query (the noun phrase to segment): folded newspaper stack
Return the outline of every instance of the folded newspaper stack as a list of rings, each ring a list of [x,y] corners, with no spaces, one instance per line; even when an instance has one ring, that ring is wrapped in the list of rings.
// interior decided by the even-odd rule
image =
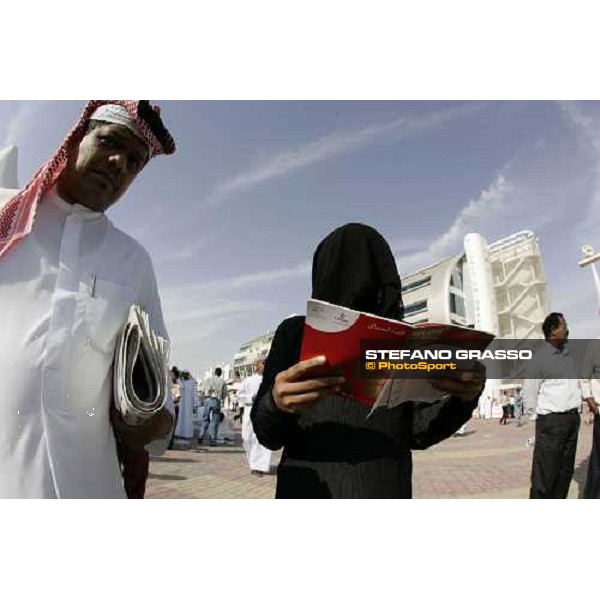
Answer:
[[[151,417],[162,409],[167,399],[167,364],[170,344],[151,330],[148,315],[138,306],[134,304],[130,309],[128,319],[118,341],[115,354],[114,373],[114,401],[125,422],[130,425],[136,425]]]

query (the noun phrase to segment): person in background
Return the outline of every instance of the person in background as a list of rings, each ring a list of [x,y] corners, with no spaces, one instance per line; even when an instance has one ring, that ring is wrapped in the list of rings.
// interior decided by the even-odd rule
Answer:
[[[220,420],[220,415],[223,404],[228,395],[228,389],[226,384],[222,377],[222,369],[217,367],[214,372],[213,376],[207,378],[202,385],[204,397],[204,421],[205,425],[204,432],[208,431],[210,439],[210,444],[214,446],[218,445],[218,441],[217,437]],[[198,443],[202,443],[201,438]]]
[[[179,414],[179,405],[181,396],[179,378],[180,380],[180,373],[178,368],[175,365],[171,370],[170,374],[171,380],[171,389],[172,397],[174,405],[175,417],[175,423],[177,423]],[[174,445],[175,433],[175,428],[173,428],[172,435],[168,449],[173,449]]]
[[[264,360],[258,360],[255,364],[255,372],[250,376],[244,379],[238,392],[238,396],[243,404],[244,409],[242,427],[242,435],[243,443],[250,469],[253,475],[262,476],[270,472],[271,455],[271,451],[260,444],[254,432],[250,415],[252,406],[262,381],[264,369]]]
[[[593,420],[592,445],[588,465],[587,476],[583,495],[584,499],[600,499],[600,420],[599,416],[600,398],[600,338],[591,342],[587,349],[582,365],[581,378],[582,393],[589,412],[592,416]]]
[[[552,312],[546,317],[542,325],[545,342],[536,352],[527,369],[523,389],[524,403],[527,414],[537,415],[535,433],[531,477],[530,498],[545,498],[554,499],[567,497],[571,480],[573,475],[580,420],[579,409],[582,397],[578,371],[567,346],[569,331],[563,313]]]
[[[508,397],[504,391],[501,397],[502,416],[499,422],[500,425],[506,425],[509,414],[509,404],[510,402]]]
[[[522,427],[523,403],[521,389],[517,387],[514,399],[514,406],[515,416],[517,420],[517,427]]]
[[[183,440],[185,444],[189,445],[194,436],[194,409],[197,404],[197,395],[195,382],[188,371],[182,371],[180,375],[180,403],[177,423],[175,431],[176,438]]]

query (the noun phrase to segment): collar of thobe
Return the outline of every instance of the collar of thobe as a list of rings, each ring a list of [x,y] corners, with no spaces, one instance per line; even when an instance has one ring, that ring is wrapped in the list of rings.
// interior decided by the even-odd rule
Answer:
[[[104,221],[108,218],[101,212],[94,211],[80,204],[72,204],[65,201],[57,194],[55,190],[53,190],[46,196],[44,201],[50,202],[60,210],[68,215],[72,215],[78,217],[80,220],[88,222],[100,222]]]

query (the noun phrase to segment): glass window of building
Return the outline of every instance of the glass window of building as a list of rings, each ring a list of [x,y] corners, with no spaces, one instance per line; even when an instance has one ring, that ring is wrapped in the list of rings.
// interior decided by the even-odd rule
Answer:
[[[466,317],[466,309],[465,305],[464,298],[452,292],[450,294],[450,312],[463,317]]]
[[[427,299],[422,301],[416,302],[405,306],[404,311],[405,316],[417,313],[422,311],[427,310]]]
[[[463,277],[462,270],[459,266],[453,270],[451,274],[450,285],[458,289],[463,290]]]
[[[432,277],[428,276],[402,286],[402,292],[404,293],[429,285]]]

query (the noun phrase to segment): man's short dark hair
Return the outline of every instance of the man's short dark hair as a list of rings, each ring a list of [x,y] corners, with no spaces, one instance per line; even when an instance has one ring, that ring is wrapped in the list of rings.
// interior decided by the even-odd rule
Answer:
[[[560,325],[560,320],[564,318],[563,314],[556,312],[551,312],[545,319],[542,325],[542,329],[545,339],[549,339],[549,338],[553,331],[557,329]]]
[[[219,377],[222,375],[222,369],[218,367],[215,370],[215,374],[218,378]]]

